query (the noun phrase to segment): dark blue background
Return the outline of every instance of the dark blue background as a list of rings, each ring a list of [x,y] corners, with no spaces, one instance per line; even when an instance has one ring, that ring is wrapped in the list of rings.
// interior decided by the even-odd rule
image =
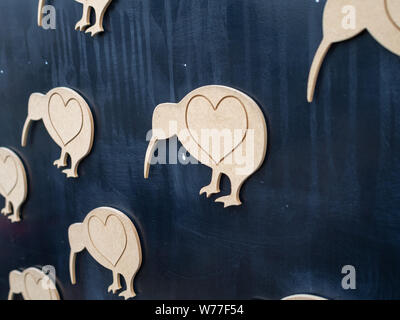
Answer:
[[[136,279],[137,299],[254,299],[278,299],[294,293],[311,293],[334,299],[400,299],[400,111],[400,59],[383,48],[367,33],[332,48],[325,61],[318,84],[315,103],[306,103],[306,86],[309,67],[322,36],[321,23],[325,1],[295,0],[114,0],[105,17],[105,33],[95,39],[73,29],[82,15],[82,5],[73,1],[46,1],[57,8],[57,30],[47,31],[36,27],[37,0],[0,0],[0,144],[18,152],[25,164],[29,178],[29,197],[23,209],[23,223],[11,225],[5,217],[0,217],[0,298],[7,298],[9,271],[21,267],[50,264],[56,267],[63,299],[121,299],[106,292],[113,274],[99,265],[85,251],[77,260],[78,284],[72,287],[69,281],[67,227],[82,220],[89,211],[99,206],[112,206],[128,214],[139,230],[144,254],[142,267]],[[158,103],[178,101],[195,88],[210,84],[220,84],[240,89],[257,100],[265,114],[269,127],[269,150],[264,166],[242,187],[243,206],[227,209],[198,194],[201,187],[209,183],[212,171],[205,166],[162,165],[152,166],[150,180],[143,180],[143,161],[147,145],[146,134],[151,127],[152,113]],[[22,128],[26,115],[29,95],[34,92],[44,93],[56,86],[72,87],[83,95],[93,110],[96,127],[94,148],[79,168],[79,180],[68,180],[52,163],[59,155],[60,149],[50,138],[42,123],[33,126],[26,149],[20,146]],[[357,291],[344,291],[341,287],[341,268],[349,263],[357,268]],[[229,179],[222,179],[222,193],[230,193]]]

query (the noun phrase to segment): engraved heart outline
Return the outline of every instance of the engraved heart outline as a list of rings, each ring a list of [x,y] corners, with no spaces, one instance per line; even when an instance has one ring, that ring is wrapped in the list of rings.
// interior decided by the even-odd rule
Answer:
[[[37,280],[35,280],[35,278],[32,274],[28,273],[26,273],[24,277],[24,281],[25,291],[27,296],[29,300],[33,300],[30,294],[29,293],[29,287],[27,284],[27,280],[29,276],[33,281],[36,286],[39,286],[39,283],[43,281],[44,279],[44,277],[40,278]],[[47,293],[48,292],[50,299],[52,298],[52,294],[50,289],[45,289],[42,287],[41,286],[42,291]]]
[[[65,102],[62,96],[58,93],[53,93],[50,97],[48,101],[48,111],[50,122],[57,135],[60,139],[64,146],[66,146],[78,136],[81,132],[83,128],[83,113],[81,104],[74,98],[69,99],[65,104]],[[53,97],[57,95],[58,96],[59,96],[64,105],[65,110],[66,109],[71,101],[76,101],[80,109],[81,119],[81,125],[78,131],[72,138],[65,142],[59,133],[51,118],[50,105],[51,102]]]
[[[3,159],[5,160],[0,159],[1,162],[0,165],[5,165],[8,159],[10,159],[12,162],[14,166],[15,172],[15,181],[14,183],[8,192],[7,191],[1,183],[0,181],[0,188],[3,189],[4,192],[7,196],[11,194],[12,192],[16,187],[18,183],[18,168],[16,163],[12,156],[8,155]]]
[[[224,96],[215,106],[210,99],[203,95],[196,95],[190,99],[186,107],[185,120],[186,128],[187,128],[192,139],[197,145],[212,161],[218,165],[223,161],[237,149],[243,142],[246,138],[249,125],[248,114],[246,109],[244,105],[240,99],[232,95]],[[216,112],[221,104],[227,99],[232,98],[238,101],[244,111],[246,118],[246,127],[245,132],[242,139],[238,142],[236,146],[233,147],[231,151],[226,154],[218,161],[215,160],[199,143],[194,137],[189,126],[188,119],[188,113],[190,105],[195,98],[204,98],[209,104],[213,109]]]
[[[400,33],[400,27],[396,22],[393,17],[392,13],[390,12],[389,7],[388,0],[385,0],[384,3],[385,9],[387,16],[392,24],[399,30]]]
[[[115,267],[118,263],[126,251],[128,239],[126,232],[125,226],[124,225],[117,215],[113,214],[109,214],[111,215],[108,215],[104,223],[99,217],[95,216],[90,217],[87,223],[87,230],[91,243],[98,253],[107,261],[112,265]],[[116,260],[114,264],[109,258],[104,255],[102,251],[98,249],[95,244],[90,233],[90,229],[89,227],[92,219],[96,219],[100,221],[102,225],[103,225],[106,229],[108,220],[112,217],[116,218],[121,225],[123,230],[124,230],[124,245],[120,255]]]

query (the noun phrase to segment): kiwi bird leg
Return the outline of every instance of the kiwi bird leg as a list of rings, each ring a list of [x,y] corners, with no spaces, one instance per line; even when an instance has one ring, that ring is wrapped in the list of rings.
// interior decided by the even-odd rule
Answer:
[[[5,206],[1,211],[1,212],[3,215],[7,215],[12,213],[11,206],[11,205],[10,201],[6,198],[5,202]]]
[[[204,193],[206,193],[207,198],[208,198],[213,194],[219,193],[220,191],[220,185],[221,173],[215,169],[213,169],[212,173],[212,177],[211,181],[209,185],[204,187],[200,190],[200,195]]]
[[[310,104],[313,100],[316,85],[321,67],[326,55],[330,48],[332,44],[333,43],[329,41],[325,38],[324,38],[321,43],[315,55],[310,71],[308,81],[308,86],[307,99]]]
[[[121,289],[120,275],[114,269],[113,272],[113,283],[109,286],[108,291],[109,292],[111,292],[115,294],[117,291]]]
[[[20,205],[16,205],[14,209],[14,213],[13,215],[8,217],[13,223],[15,222],[19,222],[21,221],[20,214],[21,216],[20,211],[21,206]]]
[[[66,151],[62,147],[60,158],[54,161],[53,165],[58,167],[57,168],[65,167],[67,164],[67,155]]]

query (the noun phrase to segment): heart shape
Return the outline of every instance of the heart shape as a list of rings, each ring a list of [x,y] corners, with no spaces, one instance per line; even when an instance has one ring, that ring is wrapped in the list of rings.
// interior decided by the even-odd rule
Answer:
[[[32,275],[28,273],[28,274],[25,275],[25,287],[27,298],[30,300],[52,300],[52,298],[50,290],[44,286],[43,285],[42,281],[43,283],[44,278],[41,278],[36,281]]]
[[[79,134],[82,129],[83,125],[83,115],[81,106],[76,99],[70,99],[65,103],[61,95],[56,93],[50,97],[48,106],[48,110],[51,124],[64,145],[65,146],[75,138]]]
[[[394,25],[398,28],[400,28],[400,14],[399,16],[400,10],[400,2],[397,0],[385,0],[386,2],[386,10],[389,17]]]
[[[18,175],[17,168],[15,161],[11,156],[7,156],[3,159],[0,159],[0,186],[3,191],[7,196],[13,191],[17,184],[18,179]]]
[[[126,248],[127,242],[127,238],[126,234],[125,229],[119,218],[113,215],[109,215],[104,222],[97,217],[93,216],[89,219],[88,223],[88,227],[89,237],[93,245],[98,252],[108,261],[115,267],[122,256]]]
[[[189,102],[186,109],[186,124],[191,136],[201,149],[217,164],[218,164],[234,151],[245,139],[248,127],[248,119],[247,112],[242,102],[237,98],[232,96],[228,96],[221,99],[215,107],[210,100],[204,96],[199,95],[192,98]]]

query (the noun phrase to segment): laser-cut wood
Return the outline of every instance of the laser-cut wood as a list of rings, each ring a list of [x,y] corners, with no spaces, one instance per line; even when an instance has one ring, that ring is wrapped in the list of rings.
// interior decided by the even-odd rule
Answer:
[[[83,4],[83,12],[81,20],[76,24],[75,29],[76,30],[84,31],[90,24],[90,12],[92,7],[95,10],[96,20],[95,24],[84,32],[91,33],[92,37],[99,33],[104,31],[103,25],[103,21],[105,13],[112,0],[74,0]]]
[[[310,300],[322,301],[326,301],[327,299],[317,296],[313,295],[303,294],[298,294],[296,295],[292,295],[284,298],[281,300],[291,301],[295,301],[299,300],[303,301]]]
[[[90,152],[92,148],[94,136],[94,123],[91,111],[87,103],[78,93],[71,89],[60,87],[50,91],[45,95],[38,93],[34,93],[30,96],[28,108],[28,115],[23,129],[22,138],[22,146],[26,146],[28,132],[32,121],[42,120],[50,136],[62,149],[60,159],[54,161],[54,165],[59,168],[67,166],[67,157],[69,154],[71,161],[71,168],[62,171],[69,177],[78,178],[78,165]]]
[[[141,265],[142,259],[141,245],[138,233],[134,225],[126,215],[119,211],[112,208],[103,207],[95,209],[88,214],[82,223],[77,223],[70,226],[68,233],[71,250],[70,259],[70,274],[72,284],[76,284],[76,275],[75,270],[76,254],[86,249],[96,261],[106,268],[113,272],[113,283],[109,286],[108,291],[115,293],[121,289],[120,274],[124,277],[127,288],[118,296],[122,296],[126,299],[131,298],[136,296],[134,289],[134,278]]]
[[[1,211],[1,213],[9,218],[13,223],[21,221],[21,208],[27,197],[28,187],[27,179],[25,169],[23,163],[15,153],[9,149],[5,148],[0,148],[0,193],[5,199],[5,206]]]
[[[319,72],[326,55],[333,43],[344,41],[352,38],[367,29],[371,35],[384,47],[396,55],[400,55],[400,1],[396,0],[328,0],[325,6],[323,18],[323,39],[315,55],[309,74],[307,100],[312,103]],[[344,20],[349,13],[355,15],[348,18],[353,20],[354,25],[348,24]]]
[[[60,300],[60,296],[57,290],[56,285],[53,280],[42,271],[36,268],[28,268],[22,272],[15,270],[9,273],[9,281],[10,289],[9,293],[8,300],[12,300],[15,294],[22,294],[24,300]]]
[[[241,205],[240,196],[240,189],[245,180],[260,168],[265,158],[267,147],[267,127],[263,113],[255,101],[240,91],[228,87],[212,85],[197,89],[188,94],[182,101],[176,104],[169,103],[158,105],[153,114],[153,132],[146,154],[144,170],[144,177],[148,178],[151,161],[153,157],[154,150],[158,141],[167,139],[176,135],[181,143],[193,157],[212,169],[212,179],[210,185],[201,189],[200,194],[206,193],[207,197],[220,192],[219,186],[221,174],[226,174],[231,180],[231,195],[217,198],[216,202],[221,202],[226,207],[237,205]],[[245,171],[243,164],[239,160],[245,158],[248,166]],[[229,137],[223,138],[224,134]]]
[[[42,27],[43,15],[43,8],[45,4],[45,0],[39,0],[38,5],[38,12],[37,17],[38,21],[37,19],[38,26]]]

